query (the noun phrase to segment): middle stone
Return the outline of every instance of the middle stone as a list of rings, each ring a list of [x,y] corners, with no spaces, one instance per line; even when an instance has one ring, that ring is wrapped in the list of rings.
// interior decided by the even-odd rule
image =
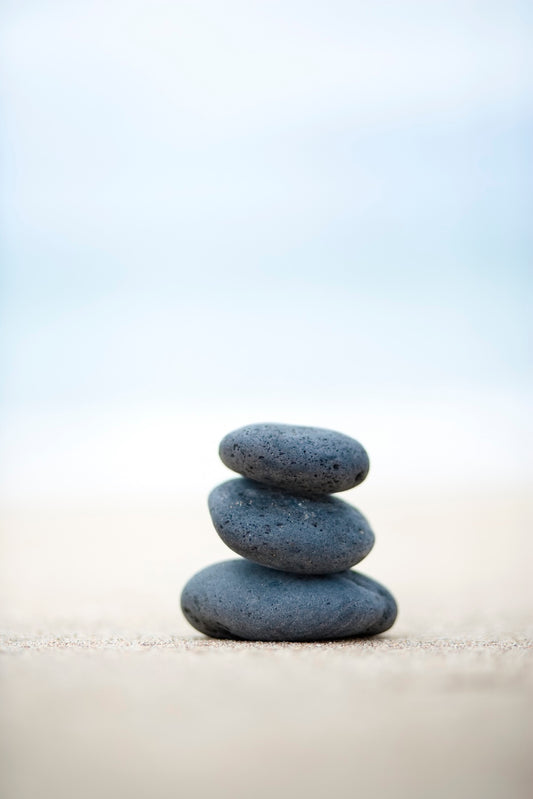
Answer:
[[[374,535],[365,517],[356,509],[344,501],[331,496],[304,497],[266,486],[244,478],[237,478],[217,486],[209,496],[208,505],[214,526],[224,543],[238,554],[261,565],[299,574],[326,574],[344,571],[362,560],[373,549]]]

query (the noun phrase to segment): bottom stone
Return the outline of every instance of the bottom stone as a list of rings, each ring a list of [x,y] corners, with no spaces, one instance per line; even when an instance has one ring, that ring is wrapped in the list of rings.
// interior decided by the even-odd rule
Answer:
[[[200,571],[189,580],[182,593],[181,604],[184,615],[197,630],[211,637],[266,641],[312,641],[374,635],[389,630],[397,617],[397,605],[389,591],[371,578],[352,570],[321,576],[298,575],[279,571],[240,559],[214,564]]]

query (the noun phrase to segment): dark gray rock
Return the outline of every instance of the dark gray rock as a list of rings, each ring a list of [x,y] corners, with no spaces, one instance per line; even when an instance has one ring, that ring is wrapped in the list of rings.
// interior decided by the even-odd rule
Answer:
[[[224,464],[241,475],[265,484],[299,493],[318,494],[340,492],[351,488],[364,481],[369,469],[369,460],[366,451],[357,441],[341,433],[319,428],[276,424],[255,424],[243,427],[226,435],[220,445],[219,454]]]
[[[326,496],[307,497],[292,494],[242,478],[236,478],[220,485],[211,492],[208,503],[213,524],[225,544],[238,554],[265,566],[301,574],[324,574],[344,571],[362,560],[370,551],[374,543],[374,535],[364,516],[352,506],[336,497]]]
[[[370,578],[353,571],[321,576],[297,575],[268,568],[240,559],[218,563],[205,568],[190,579],[182,592],[181,604],[184,615],[197,630],[211,637],[266,641],[316,641],[378,634],[390,628],[396,619],[397,609],[395,600],[385,588]]]

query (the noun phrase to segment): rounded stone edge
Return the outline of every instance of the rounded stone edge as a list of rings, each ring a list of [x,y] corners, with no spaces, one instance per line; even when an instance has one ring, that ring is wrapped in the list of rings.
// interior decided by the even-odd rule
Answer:
[[[235,429],[226,434],[219,443],[218,453],[221,461],[228,469],[244,477],[269,486],[304,496],[323,495],[341,493],[356,487],[364,482],[370,472],[370,458],[365,448],[359,441],[344,433],[333,429],[281,423],[252,423]],[[237,434],[254,427],[270,426],[275,427],[290,427],[322,431],[347,439],[356,444],[360,452],[363,464],[353,479],[343,481],[334,488],[314,487],[309,487],[309,476],[304,476],[301,482],[297,477],[280,480],[273,479],[262,476],[258,477],[255,468],[251,468],[246,462],[246,455],[239,447],[242,463],[237,466],[228,450],[234,448],[233,437]]]
[[[356,583],[370,592],[379,594],[386,604],[385,611],[383,617],[360,632],[350,636],[342,635],[326,637],[314,637],[280,638],[276,637],[254,638],[244,637],[234,633],[226,627],[215,621],[210,625],[199,619],[190,608],[186,607],[187,597],[187,591],[192,581],[206,570],[221,563],[225,563],[229,561],[222,561],[203,568],[190,577],[182,590],[180,598],[180,607],[185,618],[194,629],[203,634],[216,639],[224,639],[240,641],[249,641],[273,643],[308,643],[347,640],[355,640],[379,635],[389,630],[394,624],[398,615],[398,605],[392,593],[375,579],[356,571],[348,570],[344,573]]]
[[[240,547],[229,541],[223,530],[219,529],[218,520],[214,518],[212,507],[212,497],[217,490],[229,483],[233,482],[233,478],[216,486],[210,491],[207,500],[208,509],[213,526],[221,541],[233,552],[245,559],[262,566],[280,571],[299,575],[318,576],[341,573],[349,570],[363,561],[371,552],[375,544],[375,535],[366,517],[356,508],[344,500],[333,497],[337,502],[342,502],[347,505],[362,518],[364,525],[364,548],[356,560],[348,559],[334,567],[311,569],[299,568],[294,564],[284,567],[270,558],[258,557],[252,549]],[[317,495],[318,500],[331,495]],[[246,480],[250,478],[239,477],[234,480]],[[266,486],[274,490],[282,490]],[[312,500],[312,496],[305,499]],[[289,492],[284,492],[295,497]]]
[[[351,571],[351,574],[355,576],[354,581],[358,583],[361,587],[365,587],[379,594],[385,602],[385,611],[383,617],[378,621],[371,625],[362,635],[366,637],[375,636],[387,631],[393,626],[397,619],[399,610],[397,601],[391,592],[382,584],[373,578],[359,572]]]

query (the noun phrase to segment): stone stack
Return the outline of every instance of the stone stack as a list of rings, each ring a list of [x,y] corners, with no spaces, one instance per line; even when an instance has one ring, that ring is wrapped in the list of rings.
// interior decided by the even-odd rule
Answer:
[[[358,442],[340,433],[319,428],[271,424],[256,424],[241,428],[227,435],[220,444],[220,456],[225,465],[242,476],[219,485],[209,495],[209,508],[214,526],[224,543],[243,558],[212,565],[193,576],[183,590],[181,602],[184,615],[197,630],[212,637],[268,641],[313,641],[380,634],[390,628],[396,619],[397,605],[389,591],[372,579],[350,568],[369,554],[374,542],[374,535],[364,516],[350,504],[330,495],[353,487],[364,481],[369,469],[368,454]]]

